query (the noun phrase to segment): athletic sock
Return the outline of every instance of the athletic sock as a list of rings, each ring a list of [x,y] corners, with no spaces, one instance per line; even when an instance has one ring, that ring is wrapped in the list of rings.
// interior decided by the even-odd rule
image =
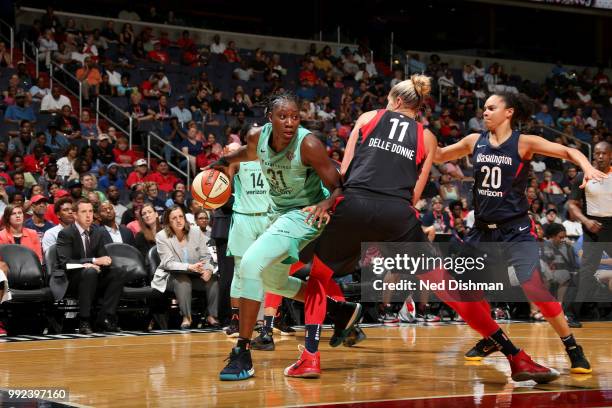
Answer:
[[[250,346],[251,340],[240,337],[239,337],[237,341],[237,346],[235,346],[241,350],[250,350],[251,347]]]
[[[561,341],[562,341],[567,351],[574,349],[576,346],[577,348],[577,343],[575,339],[573,334],[568,335],[570,336],[565,337],[561,337]]]
[[[273,326],[274,316],[270,316],[264,315],[264,329],[265,329],[267,333],[271,335],[273,331]]]
[[[520,349],[516,348],[516,347],[510,340],[501,328],[494,333],[489,337],[496,345],[499,351],[501,351],[504,355],[509,356],[513,356],[519,353]]]
[[[312,353],[316,353],[318,349],[318,346],[320,338],[321,329],[321,325],[317,324],[308,324],[304,326],[306,335],[305,340],[305,347],[308,352]]]

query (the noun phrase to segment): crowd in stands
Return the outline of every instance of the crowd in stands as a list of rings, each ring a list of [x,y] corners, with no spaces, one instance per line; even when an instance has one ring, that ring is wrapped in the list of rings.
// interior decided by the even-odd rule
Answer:
[[[335,53],[332,47],[312,45],[305,55],[273,54],[262,49],[244,50],[230,38],[215,37],[210,44],[196,44],[187,29],[175,41],[166,32],[156,37],[150,27],[137,31],[128,22],[119,27],[109,20],[102,29],[86,30],[72,18],[62,20],[49,8],[46,14],[20,33],[38,47],[41,72],[35,79],[32,64],[24,59],[12,61],[6,45],[0,42],[0,109],[3,123],[0,138],[0,214],[4,214],[0,243],[18,242],[31,248],[43,262],[45,252],[56,243],[60,231],[73,223],[82,207],[92,206],[92,223],[104,227],[111,242],[130,242],[145,256],[164,230],[167,238],[191,232],[171,216],[185,217],[184,223],[205,236],[214,255],[214,245],[208,225],[215,215],[200,209],[190,196],[183,171],[193,172],[221,158],[228,143],[242,143],[249,127],[265,122],[265,96],[288,88],[299,97],[302,125],[312,130],[326,144],[329,157],[341,162],[351,128],[361,113],[385,107],[388,89],[408,74],[421,71],[434,78],[434,92],[426,100],[419,120],[436,134],[442,147],[471,133],[485,131],[482,106],[488,95],[499,90],[525,93],[538,102],[540,110],[522,130],[588,152],[588,146],[603,140],[612,141],[612,84],[603,69],[568,70],[559,62],[543,84],[505,73],[503,64],[484,65],[478,60],[463,67],[452,67],[433,54],[425,61],[415,54],[393,67],[372,60],[372,53],[363,45]],[[577,255],[582,235],[581,225],[568,215],[567,198],[579,169],[558,159],[535,157],[528,189],[530,213],[538,227],[538,238],[547,245],[569,245]],[[471,206],[472,172],[468,159],[435,166],[418,208],[430,233],[444,240],[461,239],[475,223]],[[107,97],[134,119],[132,145],[126,133],[104,120],[96,121],[96,97]],[[61,66],[82,82],[83,106],[57,80],[51,87],[47,68],[51,63]],[[157,133],[166,143],[154,143],[165,158],[148,161],[146,151],[149,130]],[[218,325],[217,298],[207,279],[202,280],[212,299],[205,314],[208,324]],[[206,267],[186,259],[172,261],[198,272],[214,272],[214,257]],[[179,302],[184,317],[181,327],[191,326],[190,302],[183,296]],[[184,277],[173,282],[174,286],[187,285],[193,279]],[[535,309],[531,317],[542,318]],[[116,327],[112,321],[103,327]]]

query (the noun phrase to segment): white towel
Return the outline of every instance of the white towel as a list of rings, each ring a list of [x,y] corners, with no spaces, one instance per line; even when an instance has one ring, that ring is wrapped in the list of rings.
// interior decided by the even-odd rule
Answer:
[[[8,282],[7,278],[4,272],[5,271],[0,270],[0,283],[2,282],[6,282],[4,293],[1,299],[0,298],[0,303],[3,303],[12,299],[12,297],[9,289]]]

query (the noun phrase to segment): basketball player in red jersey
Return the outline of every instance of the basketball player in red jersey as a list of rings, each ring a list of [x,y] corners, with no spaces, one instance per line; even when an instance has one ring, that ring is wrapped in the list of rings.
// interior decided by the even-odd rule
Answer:
[[[319,333],[326,309],[325,287],[334,274],[338,276],[351,272],[359,258],[361,242],[427,242],[416,213],[411,206],[419,200],[428,178],[437,147],[436,137],[415,120],[423,101],[431,90],[430,77],[415,75],[397,84],[389,92],[387,109],[364,113],[358,120],[350,136],[341,170],[344,175],[343,193],[337,200],[330,222],[319,238],[305,295],[306,345],[298,361],[285,369],[285,375],[292,377],[316,377],[320,375],[320,354],[318,350],[318,337],[310,333]],[[467,323],[486,337],[492,336],[508,356],[512,369],[512,378],[516,380],[535,380],[539,382],[550,382],[558,377],[557,371],[535,364],[525,352],[512,353],[516,348],[486,311],[476,303],[448,302]],[[322,209],[312,205],[304,210],[311,213],[310,223],[324,216]],[[448,279],[448,274],[438,270],[421,275],[421,279]],[[329,343],[334,347],[339,344],[335,339],[346,334],[337,330]],[[448,300],[449,296],[442,292],[435,292],[440,299]]]
[[[562,340],[571,361],[571,372],[577,374],[588,374],[593,370],[570,330],[560,304],[543,285],[539,269],[539,254],[534,235],[530,231],[533,225],[527,215],[529,206],[525,192],[527,185],[531,158],[536,154],[559,158],[579,164],[584,172],[584,181],[580,187],[584,188],[589,180],[602,180],[608,176],[594,168],[580,151],[560,144],[550,142],[539,136],[521,134],[516,128],[519,122],[527,120],[532,114],[534,102],[525,96],[509,93],[499,93],[491,96],[485,103],[484,121],[488,130],[479,134],[471,134],[454,144],[437,150],[435,162],[446,162],[472,154],[475,181],[473,190],[475,214],[475,225],[465,239],[465,244],[473,247],[482,242],[504,242],[503,250],[509,265],[513,267],[517,279],[527,297],[535,303]],[[481,341],[464,355],[467,360],[479,360],[498,350],[495,338],[485,332]],[[489,304],[483,300],[481,304],[486,313],[490,314]],[[501,349],[507,355],[518,351],[510,349]]]

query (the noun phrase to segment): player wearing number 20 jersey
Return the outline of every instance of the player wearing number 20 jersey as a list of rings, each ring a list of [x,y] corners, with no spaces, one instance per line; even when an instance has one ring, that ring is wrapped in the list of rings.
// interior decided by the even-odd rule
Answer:
[[[474,179],[473,196],[474,214],[477,222],[464,241],[473,246],[481,242],[511,242],[517,244],[508,244],[504,254],[512,265],[519,281],[524,282],[531,278],[532,274],[539,264],[538,246],[525,243],[536,240],[531,231],[532,225],[528,215],[528,203],[525,192],[527,186],[530,161],[522,159],[519,153],[520,132],[514,130],[509,138],[498,146],[493,146],[489,141],[490,131],[483,132],[474,145],[473,153]]]
[[[601,179],[605,176],[592,167],[587,158],[577,150],[555,143],[550,142],[538,136],[522,134],[516,130],[518,122],[527,120],[531,116],[534,103],[526,96],[502,92],[491,96],[486,100],[484,116],[487,133],[469,135],[453,145],[437,150],[436,162],[455,160],[472,152],[475,182],[473,187],[475,216],[475,225],[464,241],[467,249],[477,247],[479,251],[491,252],[498,260],[493,267],[498,269],[500,264],[507,263],[510,282],[518,282],[529,301],[535,305],[551,324],[562,340],[572,364],[570,372],[575,373],[591,373],[591,366],[571,333],[560,305],[543,284],[539,270],[539,251],[531,231],[533,223],[527,215],[528,205],[525,192],[530,160],[535,153],[571,161],[580,165],[589,179]],[[501,344],[502,339],[491,336],[492,340],[486,336],[465,355],[469,359],[481,359],[497,349],[494,343]],[[543,377],[547,382],[559,375],[554,371],[530,364],[529,373],[537,381]],[[501,348],[512,363],[517,355],[514,350]],[[523,372],[513,366],[513,378],[523,378]],[[490,246],[477,246],[482,242],[503,243]],[[484,309],[489,312],[489,305],[484,301]]]
[[[482,133],[474,146],[473,155],[474,176],[475,182],[473,191],[475,218],[488,223],[503,221],[527,215],[529,205],[525,194],[530,166],[529,160],[524,160],[520,157],[518,147],[520,132],[513,131],[511,137],[501,145],[496,148],[489,143],[489,131]]]

